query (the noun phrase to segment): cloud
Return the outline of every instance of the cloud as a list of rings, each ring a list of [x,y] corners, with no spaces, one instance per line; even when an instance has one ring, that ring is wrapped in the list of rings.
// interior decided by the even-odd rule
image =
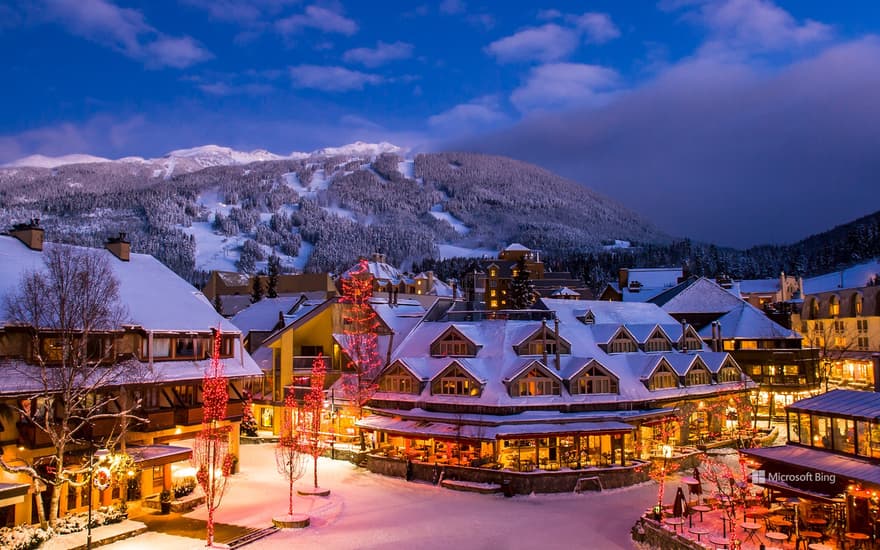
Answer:
[[[299,0],[183,0],[183,3],[206,11],[213,20],[237,22],[241,24],[246,25],[261,19],[278,14],[286,5],[296,4]]]
[[[393,61],[411,58],[413,54],[413,45],[411,44],[398,41],[390,44],[379,41],[375,48],[358,48],[347,51],[343,56],[344,61],[351,63],[358,63],[368,67],[376,67]]]
[[[285,34],[295,33],[309,28],[328,33],[335,33],[349,36],[354,34],[359,30],[356,22],[334,11],[314,5],[306,6],[304,13],[291,16],[277,21],[276,28],[281,32]]]
[[[578,34],[573,30],[551,23],[539,27],[529,28],[493,42],[487,46],[486,51],[502,63],[525,61],[536,61],[545,62],[557,60],[566,57],[574,51],[578,44]]]
[[[553,9],[546,9],[542,10],[539,10],[536,17],[540,20],[553,20],[561,18],[563,14],[559,10]]]
[[[466,5],[463,1],[459,0],[443,0],[439,6],[439,12],[445,14],[450,15],[462,13],[466,11]]]
[[[621,33],[608,14],[600,13],[585,13],[578,16],[571,16],[568,18],[575,26],[580,31],[585,35],[585,41],[592,43],[601,44],[619,37]]]
[[[129,144],[130,135],[144,125],[145,119],[141,116],[118,118],[108,115],[99,115],[81,124],[68,122],[28,130],[19,134],[0,136],[0,163],[6,163],[33,154],[42,154],[50,156],[58,156],[73,153],[83,153],[101,156],[110,151],[117,151]]]
[[[299,65],[290,68],[290,73],[294,86],[300,88],[308,88],[326,91],[333,91],[340,92],[354,90],[361,90],[366,84],[380,84],[384,79],[378,75],[360,72],[337,66]]]
[[[800,23],[788,12],[766,0],[724,0],[713,2],[701,2],[691,3],[685,13],[685,19],[704,27],[709,33],[709,38],[702,48],[703,52],[724,52],[728,50],[752,52],[777,51],[805,46],[829,40],[834,32],[829,25],[808,19]],[[674,4],[671,9],[683,7]]]
[[[559,108],[600,104],[608,99],[608,91],[619,84],[619,76],[617,72],[608,68],[594,65],[571,63],[555,63],[538,66],[532,69],[524,84],[513,91],[509,100],[521,111],[528,111],[536,109]]]
[[[503,154],[539,164],[583,183],[633,208],[671,234],[727,245],[744,246],[769,242],[793,242],[876,210],[876,174],[880,172],[880,111],[876,107],[876,97],[880,97],[880,39],[874,37],[832,46],[817,54],[769,72],[765,64],[755,68],[744,62],[704,58],[689,58],[660,73],[658,77],[596,108],[533,113],[520,124],[471,141],[446,144],[450,147]]]
[[[443,131],[454,131],[460,135],[477,131],[485,131],[502,123],[508,122],[509,118],[501,109],[497,98],[493,96],[485,96],[474,100],[470,102],[457,105],[448,110],[429,117],[428,123],[432,128]]]
[[[148,24],[140,11],[128,8],[121,8],[105,0],[55,0],[41,5],[32,5],[32,12],[36,19],[57,22],[72,34],[111,48],[130,58],[140,61],[149,66],[184,68],[211,58],[212,54],[189,36],[174,37],[166,35]]]

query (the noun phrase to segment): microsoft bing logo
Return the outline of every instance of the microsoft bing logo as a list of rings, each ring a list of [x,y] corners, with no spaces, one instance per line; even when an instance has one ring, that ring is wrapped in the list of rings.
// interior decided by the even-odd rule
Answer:
[[[764,484],[767,480],[766,472],[763,470],[755,470],[750,473],[751,479],[752,484]]]

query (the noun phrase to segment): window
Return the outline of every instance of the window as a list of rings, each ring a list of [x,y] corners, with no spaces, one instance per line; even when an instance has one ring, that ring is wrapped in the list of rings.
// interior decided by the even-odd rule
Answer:
[[[840,309],[840,304],[838,296],[832,296],[829,305],[829,315],[833,317],[839,315]]]
[[[834,332],[843,334],[845,331],[846,326],[844,321],[840,320],[835,320],[833,323]]]
[[[389,370],[380,381],[380,390],[388,392],[414,394],[414,379],[404,368],[398,365]]]
[[[694,336],[691,332],[686,333],[684,342],[685,346],[685,350],[698,350],[702,349],[703,341],[699,338]]]
[[[437,342],[434,345],[431,355],[443,357],[448,356],[475,356],[476,350],[470,342],[454,330],[451,330]]]
[[[165,488],[164,486],[165,474],[163,465],[156,466],[152,466],[153,491],[161,491]]]
[[[195,387],[191,385],[174,386],[174,392],[183,406],[195,406],[197,403],[197,393]]]
[[[868,320],[866,319],[859,319],[861,320],[857,320],[857,331],[861,333],[869,332],[868,331]]]
[[[490,307],[493,308],[497,308],[498,306],[498,300],[491,300],[490,303]]]
[[[527,355],[542,355],[546,353],[549,355],[554,355],[557,350],[557,344],[552,335],[543,341],[539,340],[533,340],[528,343],[528,348]]]
[[[494,297],[493,298],[497,296],[497,290],[493,289],[491,289],[490,292],[490,297]]]
[[[610,343],[608,348],[610,353],[626,353],[638,351],[638,347],[636,342],[624,332],[620,330]]]
[[[847,340],[845,336],[835,336],[834,338],[833,345],[835,348],[842,349],[846,347],[847,345]]]
[[[853,294],[852,299],[852,316],[858,316],[862,315],[863,309],[863,300],[861,295],[857,294]]]
[[[656,330],[645,343],[645,352],[671,351],[671,343],[663,334]]]
[[[442,395],[454,395],[475,396],[479,395],[479,387],[471,377],[462,369],[458,367],[452,367],[445,372],[439,379],[434,381],[432,385],[432,393]]]
[[[735,350],[735,341],[733,340],[723,340],[723,350],[726,351],[731,351]]]
[[[678,375],[666,369],[657,371],[651,378],[649,389],[656,390],[670,388],[674,388],[678,386]]]
[[[810,319],[814,319],[818,318],[819,314],[819,305],[818,301],[814,298],[811,302],[810,307]]]
[[[260,416],[261,422],[261,426],[265,428],[273,428],[274,411],[272,407],[263,407]]]
[[[741,372],[737,368],[730,366],[725,366],[720,369],[718,375],[718,379],[719,383],[738,382],[741,380]],[[757,367],[757,374],[761,375],[760,374],[760,366]]]
[[[517,393],[514,395],[523,396],[560,395],[560,386],[559,381],[546,375],[539,368],[534,368],[527,373],[524,377],[519,379],[516,387]]]
[[[868,350],[869,348],[869,338],[866,336],[859,336],[857,339],[857,346],[859,350]]]
[[[740,350],[758,350],[757,341],[753,340],[740,340]]]
[[[686,385],[690,386],[701,385],[707,385],[711,383],[711,375],[705,367],[701,366],[694,366],[688,373],[686,376]]]
[[[618,381],[605,370],[593,364],[580,376],[573,380],[571,387],[571,394],[596,394],[619,393]]]
[[[494,268],[493,268],[489,270],[489,277],[491,277],[493,278],[497,276],[497,270]]]

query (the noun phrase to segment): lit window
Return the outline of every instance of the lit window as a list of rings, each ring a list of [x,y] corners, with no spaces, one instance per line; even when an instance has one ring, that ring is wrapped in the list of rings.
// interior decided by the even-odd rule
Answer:
[[[656,390],[670,388],[674,388],[678,386],[678,379],[677,375],[667,370],[662,370],[657,372],[652,376],[650,384],[650,390]]]
[[[517,388],[518,391],[516,395],[521,396],[560,395],[560,386],[558,380],[547,376],[536,367],[518,381]]]
[[[380,390],[385,392],[404,393],[409,394],[416,393],[413,391],[414,385],[414,379],[404,368],[398,365],[386,373],[380,381]]]
[[[740,371],[734,367],[727,366],[721,368],[718,374],[718,380],[720,383],[737,382],[741,381]],[[760,367],[758,367],[759,373],[760,375]]]
[[[490,307],[493,308],[497,308],[498,306],[498,300],[491,300],[490,303]]]
[[[671,351],[671,344],[668,339],[659,332],[655,332],[645,343],[645,352]]]
[[[703,385],[711,384],[711,375],[703,366],[694,366],[686,376],[686,385],[690,386]]]
[[[595,394],[618,393],[618,384],[617,379],[608,374],[606,371],[597,366],[593,365],[586,370],[583,375],[573,380],[571,387],[571,394]]]
[[[432,393],[442,395],[452,395],[475,396],[479,396],[479,387],[463,370],[457,367],[453,367],[446,372],[442,377],[432,383]]]

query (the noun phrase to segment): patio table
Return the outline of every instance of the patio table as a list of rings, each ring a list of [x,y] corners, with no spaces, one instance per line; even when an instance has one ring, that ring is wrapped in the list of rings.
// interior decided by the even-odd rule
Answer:
[[[702,535],[706,535],[710,533],[710,530],[705,528],[695,527],[697,528],[693,528],[689,529],[689,532],[697,536],[697,541],[699,542],[701,541],[701,537]]]
[[[672,526],[674,531],[679,531],[681,530],[685,520],[682,518],[674,517],[666,518],[662,521],[668,525]]]
[[[741,522],[740,526],[746,533],[746,537],[743,542],[752,541],[760,528],[760,524],[753,522]]]
[[[716,537],[710,537],[709,542],[714,545],[716,549],[721,548],[727,549],[730,544],[730,540],[726,538]]]
[[[712,508],[710,506],[702,505],[696,505],[691,507],[691,511],[699,512],[700,516],[700,520],[702,523],[703,519],[703,513],[711,511]]]

